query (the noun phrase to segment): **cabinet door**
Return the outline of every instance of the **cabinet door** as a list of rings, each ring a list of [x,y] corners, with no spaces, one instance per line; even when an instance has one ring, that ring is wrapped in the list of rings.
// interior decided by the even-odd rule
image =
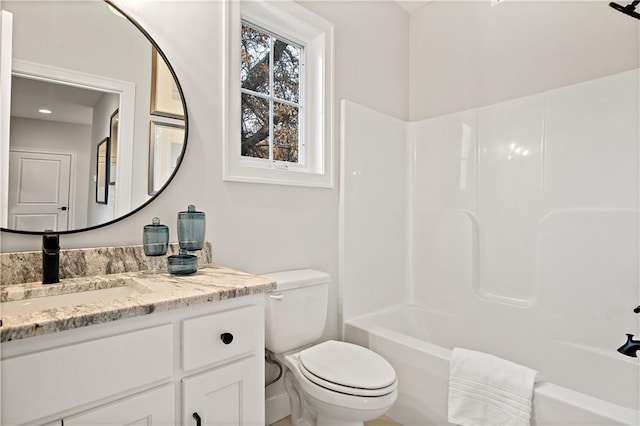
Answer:
[[[80,414],[65,418],[62,423],[66,426],[96,426],[100,425],[119,426],[169,426],[175,425],[175,390],[174,385],[167,385],[160,388],[132,396]]]
[[[95,405],[96,401],[103,401],[163,380],[167,381],[173,376],[174,358],[174,336],[172,323],[91,340],[86,340],[41,351],[37,351],[1,360],[2,379],[1,386],[2,425],[13,425],[33,422],[60,412],[77,412],[77,407]]]
[[[256,355],[243,360],[229,364],[183,380],[183,426],[239,426],[264,425],[264,375],[261,371],[261,360]]]

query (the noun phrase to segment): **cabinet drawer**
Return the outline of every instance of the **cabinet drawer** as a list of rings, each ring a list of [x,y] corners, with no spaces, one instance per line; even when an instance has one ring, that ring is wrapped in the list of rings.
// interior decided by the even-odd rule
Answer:
[[[173,372],[173,326],[169,324],[147,329],[75,344],[8,359],[2,361],[2,424],[19,424],[36,420],[50,414],[66,410],[170,377]]]
[[[222,361],[233,359],[255,351],[263,347],[263,337],[264,319],[261,311],[258,306],[253,305],[216,313],[183,321],[183,349],[182,367],[186,371]],[[227,340],[223,341],[223,334]]]

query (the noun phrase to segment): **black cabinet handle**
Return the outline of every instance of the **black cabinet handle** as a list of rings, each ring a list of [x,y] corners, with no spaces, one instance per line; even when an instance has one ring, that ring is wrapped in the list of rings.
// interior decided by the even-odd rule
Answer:
[[[635,313],[640,313],[640,306],[637,306],[634,310]]]
[[[196,412],[193,413],[193,418],[194,418],[196,422],[196,426],[201,426],[201,419],[200,415]]]
[[[233,340],[234,337],[233,334],[227,332],[220,334],[220,337],[223,343],[226,345],[230,344]]]

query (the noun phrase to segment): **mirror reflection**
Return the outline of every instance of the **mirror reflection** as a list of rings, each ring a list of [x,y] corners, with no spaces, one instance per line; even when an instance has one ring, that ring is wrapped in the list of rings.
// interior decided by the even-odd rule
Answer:
[[[133,23],[102,2],[34,1],[2,1],[2,9],[13,14],[10,138],[3,142],[0,168],[9,167],[9,179],[3,191],[1,226],[7,230],[38,232],[48,229],[64,232],[96,227],[127,215],[153,198],[171,178],[183,155],[186,136],[184,103],[181,91],[168,66],[150,41]]]
[[[97,172],[96,189],[96,204],[107,204],[108,193],[107,182],[108,178],[107,157],[109,154],[109,139],[107,137],[98,143],[97,152],[97,164],[96,168]]]
[[[164,183],[165,177],[171,175],[179,163],[183,150],[184,130],[184,126],[166,123],[158,121],[152,121],[150,130],[149,161],[149,186],[148,190],[150,195],[156,194]]]

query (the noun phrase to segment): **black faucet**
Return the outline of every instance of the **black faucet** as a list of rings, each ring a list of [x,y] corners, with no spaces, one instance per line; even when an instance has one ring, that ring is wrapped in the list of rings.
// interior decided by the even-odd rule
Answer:
[[[640,349],[640,340],[633,340],[634,334],[627,334],[627,342],[616,350],[620,353],[630,357],[637,357],[637,353]],[[638,306],[632,310],[636,313],[640,313],[640,306]]]
[[[59,234],[55,233],[51,230],[46,230],[42,236],[42,252],[43,284],[59,283],[59,253],[60,249],[59,242]]]
[[[627,356],[632,357],[637,357],[636,352],[640,350],[640,340],[633,340],[633,334],[626,334],[627,338],[627,342],[617,349],[617,351]]]

